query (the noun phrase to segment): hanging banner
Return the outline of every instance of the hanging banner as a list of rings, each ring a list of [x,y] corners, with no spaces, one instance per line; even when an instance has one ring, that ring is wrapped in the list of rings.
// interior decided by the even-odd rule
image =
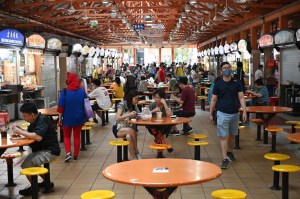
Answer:
[[[37,34],[34,34],[26,38],[26,47],[38,48],[43,49],[44,49],[46,45],[46,41],[45,40],[41,35]]]
[[[268,34],[261,36],[261,38],[259,40],[259,47],[264,48],[269,47],[273,47],[274,45],[274,39],[272,35],[269,35]]]
[[[52,38],[48,40],[47,43],[47,47],[46,47],[47,49],[56,50],[62,51],[62,42],[59,40],[55,38]]]
[[[0,44],[8,45],[19,46],[23,46],[24,44],[24,36],[18,31],[14,29],[7,29],[0,31]]]
[[[150,28],[152,29],[147,29],[143,30],[139,33],[141,33],[141,35],[149,37],[162,37],[164,34],[164,30],[162,29],[156,29]]]
[[[295,32],[291,30],[282,30],[278,32],[277,32],[274,37],[275,45],[280,46],[295,44]]]
[[[241,39],[238,43],[238,50],[241,52],[246,52],[247,50],[247,42],[243,39]]]

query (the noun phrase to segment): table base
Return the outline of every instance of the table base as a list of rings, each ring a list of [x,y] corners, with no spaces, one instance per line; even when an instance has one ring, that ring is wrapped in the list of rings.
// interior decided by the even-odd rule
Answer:
[[[148,193],[152,195],[154,199],[168,199],[171,194],[177,189],[177,187],[173,187],[159,188],[148,187],[144,187],[148,192]]]

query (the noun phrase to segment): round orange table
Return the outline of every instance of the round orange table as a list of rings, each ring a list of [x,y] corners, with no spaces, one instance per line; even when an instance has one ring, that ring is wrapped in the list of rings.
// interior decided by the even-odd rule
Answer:
[[[289,141],[300,143],[300,133],[293,133],[288,135],[288,140],[291,140]]]
[[[160,125],[158,126],[165,125],[175,125],[179,124],[188,123],[192,121],[192,119],[191,118],[179,117],[174,118],[166,117],[159,118],[155,117],[152,117],[151,120],[146,120],[138,119],[134,121],[133,120],[129,120],[129,123],[138,125],[147,126]]]
[[[126,184],[138,186],[143,186],[154,198],[159,199],[167,199],[176,189],[179,186],[195,184],[205,182],[216,178],[220,176],[222,172],[218,166],[211,163],[202,161],[186,159],[144,159],[140,160],[136,160],[123,162],[111,165],[105,168],[103,172],[104,177],[112,181],[121,183]]]
[[[1,139],[0,148],[0,156],[5,152],[7,148],[17,147],[22,146],[28,145],[34,142],[34,140],[26,139],[27,138],[21,139],[13,139],[11,138],[11,134],[7,133],[7,138]],[[13,159],[11,158],[7,159],[6,160],[7,164],[7,168],[8,182],[6,185],[8,187],[15,186],[13,175]]]
[[[268,124],[271,119],[278,113],[282,113],[291,112],[292,110],[293,109],[288,107],[272,106],[248,106],[250,107],[246,107],[246,111],[250,113],[256,113],[256,117],[262,119],[264,123],[264,128],[268,127]],[[268,135],[266,131],[264,134],[264,139],[263,144],[268,144]]]
[[[144,105],[142,106],[149,105],[154,101],[150,100],[140,100],[139,102],[138,100],[138,105]]]

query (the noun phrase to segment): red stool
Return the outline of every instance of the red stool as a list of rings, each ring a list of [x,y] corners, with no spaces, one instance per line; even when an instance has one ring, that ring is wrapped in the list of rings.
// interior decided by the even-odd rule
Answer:
[[[9,123],[10,121],[8,112],[0,112],[0,125],[5,125],[5,122]]]
[[[269,99],[271,107],[272,106],[278,106],[279,104],[279,97],[270,97]]]

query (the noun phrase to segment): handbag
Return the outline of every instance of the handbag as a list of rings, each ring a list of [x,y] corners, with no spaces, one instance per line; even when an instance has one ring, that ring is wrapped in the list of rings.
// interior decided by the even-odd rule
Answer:
[[[85,114],[87,118],[87,119],[94,118],[95,118],[95,115],[93,110],[92,109],[90,102],[88,98],[85,98],[84,101],[84,108]]]

